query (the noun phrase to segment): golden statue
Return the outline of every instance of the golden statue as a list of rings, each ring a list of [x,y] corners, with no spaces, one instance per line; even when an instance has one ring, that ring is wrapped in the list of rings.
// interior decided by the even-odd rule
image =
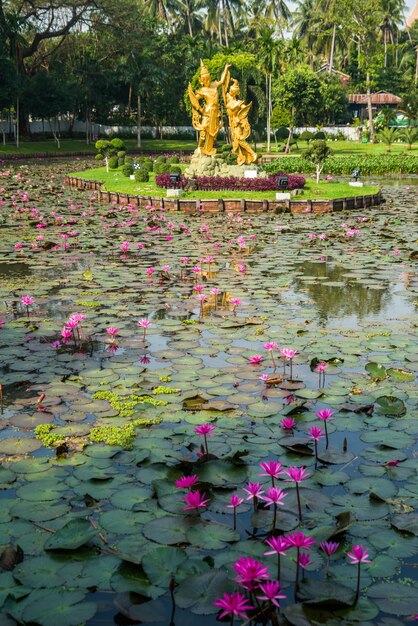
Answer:
[[[232,79],[233,83],[228,91],[230,80],[230,74],[227,70],[227,75],[222,87],[224,100],[228,115],[231,134],[232,146],[232,151],[237,154],[237,162],[239,166],[245,163],[253,163],[257,161],[257,155],[245,140],[250,136],[251,128],[248,119],[248,115],[253,102],[247,104],[242,100],[237,99],[240,93],[239,83],[236,79]]]
[[[210,156],[216,155],[216,149],[214,145],[217,135],[222,126],[218,93],[218,87],[224,84],[228,74],[229,65],[225,65],[220,81],[212,81],[209,72],[201,59],[200,64],[201,68],[199,81],[202,86],[194,93],[190,82],[188,86],[188,91],[192,106],[193,111],[192,122],[193,127],[199,131],[199,138],[197,152]],[[204,99],[204,104],[199,103]]]

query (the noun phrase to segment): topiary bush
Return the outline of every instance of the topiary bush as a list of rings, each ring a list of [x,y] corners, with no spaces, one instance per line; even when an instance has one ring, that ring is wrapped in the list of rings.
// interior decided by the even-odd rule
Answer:
[[[168,158],[167,162],[171,164],[177,164],[181,161],[180,160],[178,156],[172,156]]]
[[[154,166],[152,161],[149,159],[145,159],[142,161],[141,168],[149,172],[151,172],[154,170]]]
[[[122,150],[117,152],[117,157],[120,158],[125,158],[126,154],[126,151]]]
[[[110,141],[111,146],[114,148],[115,152],[116,153],[120,151],[125,151],[126,149],[126,147],[123,141],[124,140],[122,140],[118,138],[115,138]]]
[[[168,163],[162,162],[156,162],[154,165],[154,172],[157,174],[164,174],[170,172],[170,166]]]
[[[323,131],[316,131],[313,137],[316,140],[325,140],[326,138],[325,132]]]
[[[300,140],[305,141],[308,143],[314,138],[314,133],[306,130],[302,132],[299,138]]]
[[[166,157],[162,155],[159,156],[155,159],[155,163],[166,163]]]
[[[182,170],[180,166],[176,165],[171,165],[169,170],[170,174],[181,174],[182,172]]]
[[[95,155],[95,160],[98,161],[103,161],[105,157],[104,156],[103,154],[99,153]]]
[[[110,169],[114,170],[118,168],[118,158],[115,156],[113,156],[108,159],[108,163],[109,169]]]
[[[132,173],[133,175],[133,168],[132,164],[127,164],[125,163],[122,168],[122,172],[124,176],[129,177]]]
[[[325,174],[342,175],[351,176],[354,169],[360,169],[361,175],[382,175],[390,173],[418,174],[418,156],[414,155],[393,155],[387,154],[372,156],[368,155],[358,156],[332,156],[326,160],[323,172]],[[281,172],[290,173],[311,173],[315,171],[315,166],[301,157],[282,157],[270,163],[263,165],[263,169],[268,173],[277,174]]]
[[[141,183],[145,182],[149,182],[149,172],[144,169],[140,169],[135,171],[134,175],[137,182],[141,182]]]

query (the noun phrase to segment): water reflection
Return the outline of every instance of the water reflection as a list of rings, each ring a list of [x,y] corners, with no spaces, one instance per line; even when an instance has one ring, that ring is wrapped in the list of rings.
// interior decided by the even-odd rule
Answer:
[[[354,315],[361,320],[370,315],[379,315],[391,300],[388,281],[379,283],[386,289],[375,289],[357,282],[347,277],[349,269],[340,265],[327,262],[317,263],[306,261],[297,268],[304,274],[295,278],[294,285],[296,290],[307,292],[317,306],[319,318],[322,324],[331,318],[341,318]],[[312,282],[302,279],[307,276],[312,277]],[[337,286],[327,283],[344,283]]]

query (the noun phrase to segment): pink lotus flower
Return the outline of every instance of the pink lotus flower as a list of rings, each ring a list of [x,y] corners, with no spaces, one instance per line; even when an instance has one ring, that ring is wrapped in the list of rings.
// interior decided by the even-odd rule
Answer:
[[[312,240],[317,238],[317,235],[314,233],[309,233],[308,236],[308,238],[312,239]]]
[[[69,329],[73,330],[78,326],[79,322],[79,321],[74,318],[70,317],[66,323],[66,325]]]
[[[335,413],[330,409],[321,409],[316,412],[316,416],[320,419],[324,421],[331,420],[331,418],[331,416]],[[332,418],[332,419],[336,419],[334,418]]]
[[[311,427],[309,430],[309,432],[311,436],[311,438],[318,442],[320,439],[324,437],[324,436],[322,433],[322,429],[319,427]]]
[[[143,328],[144,331],[143,336],[143,341],[145,341],[147,327],[148,329],[151,324],[153,324],[146,318],[141,318],[137,323],[140,328]]]
[[[281,428],[287,430],[293,430],[293,427],[294,429],[296,425],[296,421],[293,417],[282,418],[280,425]]]
[[[198,513],[200,508],[205,508],[207,503],[210,499],[205,499],[206,494],[199,491],[189,491],[186,495],[182,497],[183,501],[186,503],[186,507],[184,507],[183,511],[191,510],[195,509]]]
[[[190,262],[190,258],[188,257],[183,257],[179,260],[184,264],[188,264]]]
[[[55,349],[59,349],[61,346],[61,342],[57,340],[51,343],[51,347],[53,347]]]
[[[268,381],[269,377],[269,375],[267,374],[262,374],[259,378],[259,380],[262,380],[264,382]]]
[[[327,367],[328,369],[328,364],[324,361],[323,360],[320,364],[319,363],[315,369],[316,372],[320,373],[324,372]]]
[[[347,555],[350,560],[350,564],[365,563],[371,563],[371,560],[368,559],[369,553],[368,555],[368,550],[361,545],[356,545],[352,547],[351,553],[348,550]]]
[[[247,501],[252,499],[255,500],[261,497],[264,492],[260,484],[261,483],[256,482],[256,483],[249,482],[248,481],[246,489],[244,486],[243,491],[248,494],[246,498]]]
[[[184,476],[181,477],[175,481],[175,484],[178,489],[186,488],[189,489],[195,484],[196,484],[198,480],[198,477],[195,473],[194,475]]]
[[[27,307],[33,304],[34,302],[34,298],[27,295],[21,297],[21,303]]]
[[[316,416],[324,422],[325,435],[326,441],[326,448],[328,449],[329,442],[327,426],[327,421],[332,421],[330,420],[336,419],[331,417],[334,413],[331,409],[324,409],[316,411]]]
[[[288,348],[281,348],[280,350],[280,354],[287,360],[293,359],[295,356],[297,352],[295,350]]]
[[[248,599],[242,594],[238,592],[233,592],[230,594],[224,593],[222,598],[217,598],[213,604],[222,609],[218,619],[222,619],[228,615],[239,617],[243,619],[248,619],[247,611],[253,609],[254,607],[248,603]]]
[[[202,292],[204,290],[205,286],[203,285],[195,285],[193,288],[194,291],[198,292]]]
[[[311,560],[311,557],[309,553],[300,553],[298,559],[299,557],[299,564],[304,570],[308,566]]]
[[[266,556],[277,554],[282,556],[286,556],[286,551],[291,547],[286,538],[287,537],[279,536],[276,537],[274,536],[266,540],[267,545],[272,549],[263,553]]]
[[[299,483],[303,480],[311,476],[307,471],[305,467],[297,467],[293,466],[295,467],[289,467],[289,469],[284,471],[284,473],[288,475],[291,481],[287,480],[285,481],[287,482],[294,481],[295,483]]]
[[[162,271],[168,273],[170,271],[171,267],[170,265],[166,264],[162,266]]]
[[[61,336],[64,340],[68,340],[72,335],[72,330],[68,328],[64,327],[63,327],[61,331]]]
[[[263,346],[266,350],[270,352],[274,350],[278,347],[276,342],[265,342]]]
[[[272,480],[272,485],[274,488],[274,479],[278,479],[284,472],[282,468],[282,463],[278,461],[277,462],[273,460],[270,460],[266,462],[262,462],[259,464],[263,472],[258,475],[261,476],[270,476]]]
[[[205,294],[201,293],[200,292],[197,296],[197,300],[201,302],[202,303],[206,301],[207,300],[207,296]]]
[[[278,607],[280,606],[278,600],[288,597],[282,593],[280,589],[280,583],[277,581],[267,581],[267,582],[259,584],[259,590],[265,595],[259,595],[255,597],[259,600],[268,601]]]
[[[22,249],[23,248],[23,244],[19,242],[19,243],[14,244],[14,249],[17,251]]]
[[[146,272],[147,276],[151,277],[155,271],[155,268],[153,267],[148,267],[146,270]]]
[[[262,355],[253,355],[248,358],[249,363],[253,364],[254,365],[258,365],[264,360]]]
[[[284,506],[283,500],[288,494],[281,489],[276,487],[269,487],[267,490],[266,495],[261,496],[261,499],[266,502],[266,507],[273,505],[277,506],[278,505]]]
[[[358,600],[360,591],[360,573],[361,563],[371,563],[371,560],[368,559],[368,550],[361,545],[354,545],[350,553],[348,550],[347,555],[350,560],[350,564],[357,564],[358,567],[357,572],[357,582],[356,589],[355,604]]]
[[[236,508],[245,501],[244,500],[244,499],[239,497],[239,496],[235,494],[230,497],[230,504],[227,504],[226,507],[229,508]]]
[[[206,423],[201,425],[194,428],[194,432],[201,436],[212,436],[212,432],[216,429],[216,426],[208,423]]]
[[[120,250],[124,252],[127,252],[129,250],[130,246],[130,242],[128,241],[124,241],[120,246]]]
[[[210,292],[213,295],[219,295],[221,294],[221,290],[218,288],[212,288]]]
[[[325,553],[326,557],[326,564],[325,575],[328,576],[329,570],[330,559],[331,555],[335,553],[339,547],[340,544],[338,542],[334,542],[324,541],[325,542],[320,542],[319,546],[321,550]]]
[[[114,336],[118,334],[119,333],[119,329],[115,327],[109,327],[106,329],[106,333],[109,335]]]
[[[300,531],[295,531],[290,533],[285,537],[290,547],[295,547],[304,550],[310,550],[310,548],[315,542],[312,537],[306,535]]]
[[[250,557],[246,557],[242,556],[232,565],[237,574],[235,581],[241,586],[248,590],[252,590],[256,586],[264,579],[269,578],[268,567],[263,565],[262,563]]]
[[[329,557],[336,552],[340,544],[338,542],[334,542],[324,541],[325,542],[320,542],[319,546],[324,553]]]
[[[207,458],[209,454],[208,449],[208,442],[207,438],[214,435],[212,435],[212,434],[216,427],[214,425],[207,423],[206,423],[199,426],[195,427],[194,432],[199,435],[199,436],[204,437],[205,451],[206,456]]]

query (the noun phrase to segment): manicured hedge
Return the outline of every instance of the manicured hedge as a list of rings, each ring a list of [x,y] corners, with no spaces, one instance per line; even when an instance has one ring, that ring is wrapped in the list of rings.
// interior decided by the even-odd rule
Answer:
[[[248,178],[226,177],[197,177],[193,179],[197,186],[197,190],[214,191],[226,190],[255,191],[276,191],[283,188],[278,186],[278,176],[274,175],[267,178]],[[287,188],[289,190],[301,188],[305,185],[305,178],[301,176],[290,175]],[[167,188],[171,187],[169,174],[160,174],[155,177],[156,186]],[[186,177],[181,176],[178,186],[184,188],[188,182]]]
[[[418,173],[418,156],[412,155],[387,155],[373,156],[368,155],[360,156],[333,156],[327,159],[323,171],[324,174],[344,175],[351,175],[354,169],[358,168],[360,171],[360,175],[382,175],[390,173],[395,173],[414,174]],[[270,174],[277,174],[282,172],[291,173],[313,173],[316,167],[301,157],[282,157],[263,166],[263,169]]]

